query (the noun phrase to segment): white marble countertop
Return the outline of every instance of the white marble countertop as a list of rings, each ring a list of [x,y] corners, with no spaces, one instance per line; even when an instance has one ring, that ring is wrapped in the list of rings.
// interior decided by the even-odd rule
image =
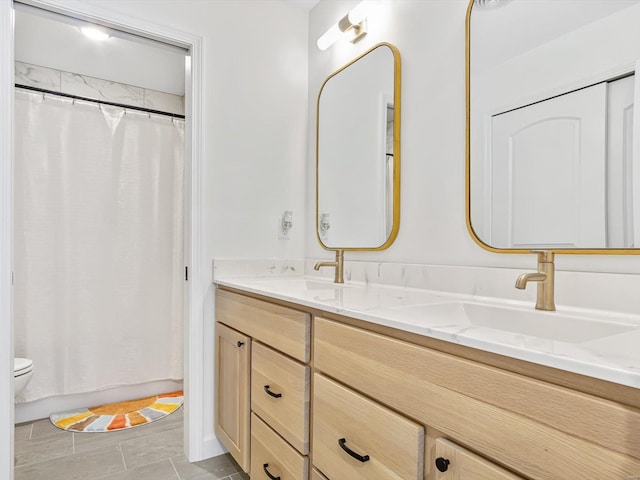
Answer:
[[[366,321],[441,340],[633,387],[640,388],[640,316],[557,307],[557,312],[539,312],[526,303],[411,288],[350,282],[343,285],[337,285],[323,278],[298,276],[216,278],[216,284]]]

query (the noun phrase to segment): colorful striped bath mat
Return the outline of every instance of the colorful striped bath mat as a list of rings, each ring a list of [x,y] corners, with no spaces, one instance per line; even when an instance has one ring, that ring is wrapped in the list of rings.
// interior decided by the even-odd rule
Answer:
[[[184,397],[183,391],[178,391],[140,399],[109,404],[97,407],[84,408],[51,415],[49,420],[57,427],[64,430],[78,432],[106,432],[130,428],[143,425],[160,419],[174,412],[182,405]]]

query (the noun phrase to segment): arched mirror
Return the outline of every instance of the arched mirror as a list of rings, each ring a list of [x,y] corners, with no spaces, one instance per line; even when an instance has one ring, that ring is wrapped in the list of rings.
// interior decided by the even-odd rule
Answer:
[[[467,219],[471,234],[482,246],[490,250],[518,252],[543,249],[571,253],[637,253],[640,246],[640,148],[638,130],[640,120],[634,106],[640,87],[637,72],[640,62],[640,0],[471,0],[467,20]]]
[[[393,242],[399,229],[400,169],[400,59],[398,51],[394,46],[384,43],[374,47],[327,78],[321,88],[317,105],[317,131],[316,220],[318,240],[325,249],[358,250],[378,250],[386,248]]]

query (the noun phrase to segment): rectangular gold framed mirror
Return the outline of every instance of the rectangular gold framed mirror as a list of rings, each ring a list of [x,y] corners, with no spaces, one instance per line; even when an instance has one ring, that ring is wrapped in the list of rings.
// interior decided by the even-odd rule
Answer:
[[[640,0],[470,0],[467,12],[466,85],[467,108],[466,209],[468,230],[475,241],[487,250],[504,253],[524,253],[536,250],[582,254],[640,254],[640,119],[634,105],[640,91],[640,81],[636,72],[640,66]]]
[[[321,246],[328,250],[381,250],[390,247],[398,233],[400,220],[400,89],[401,73],[400,56],[396,46],[381,42],[328,77],[323,84],[318,95],[316,126],[316,233]]]

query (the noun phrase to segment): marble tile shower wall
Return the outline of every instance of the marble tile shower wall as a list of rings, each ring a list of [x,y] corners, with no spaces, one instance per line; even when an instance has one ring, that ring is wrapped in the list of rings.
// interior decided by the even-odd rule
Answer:
[[[140,107],[177,114],[184,115],[184,97],[167,93],[78,74],[20,62],[15,62],[15,83],[99,100]]]

